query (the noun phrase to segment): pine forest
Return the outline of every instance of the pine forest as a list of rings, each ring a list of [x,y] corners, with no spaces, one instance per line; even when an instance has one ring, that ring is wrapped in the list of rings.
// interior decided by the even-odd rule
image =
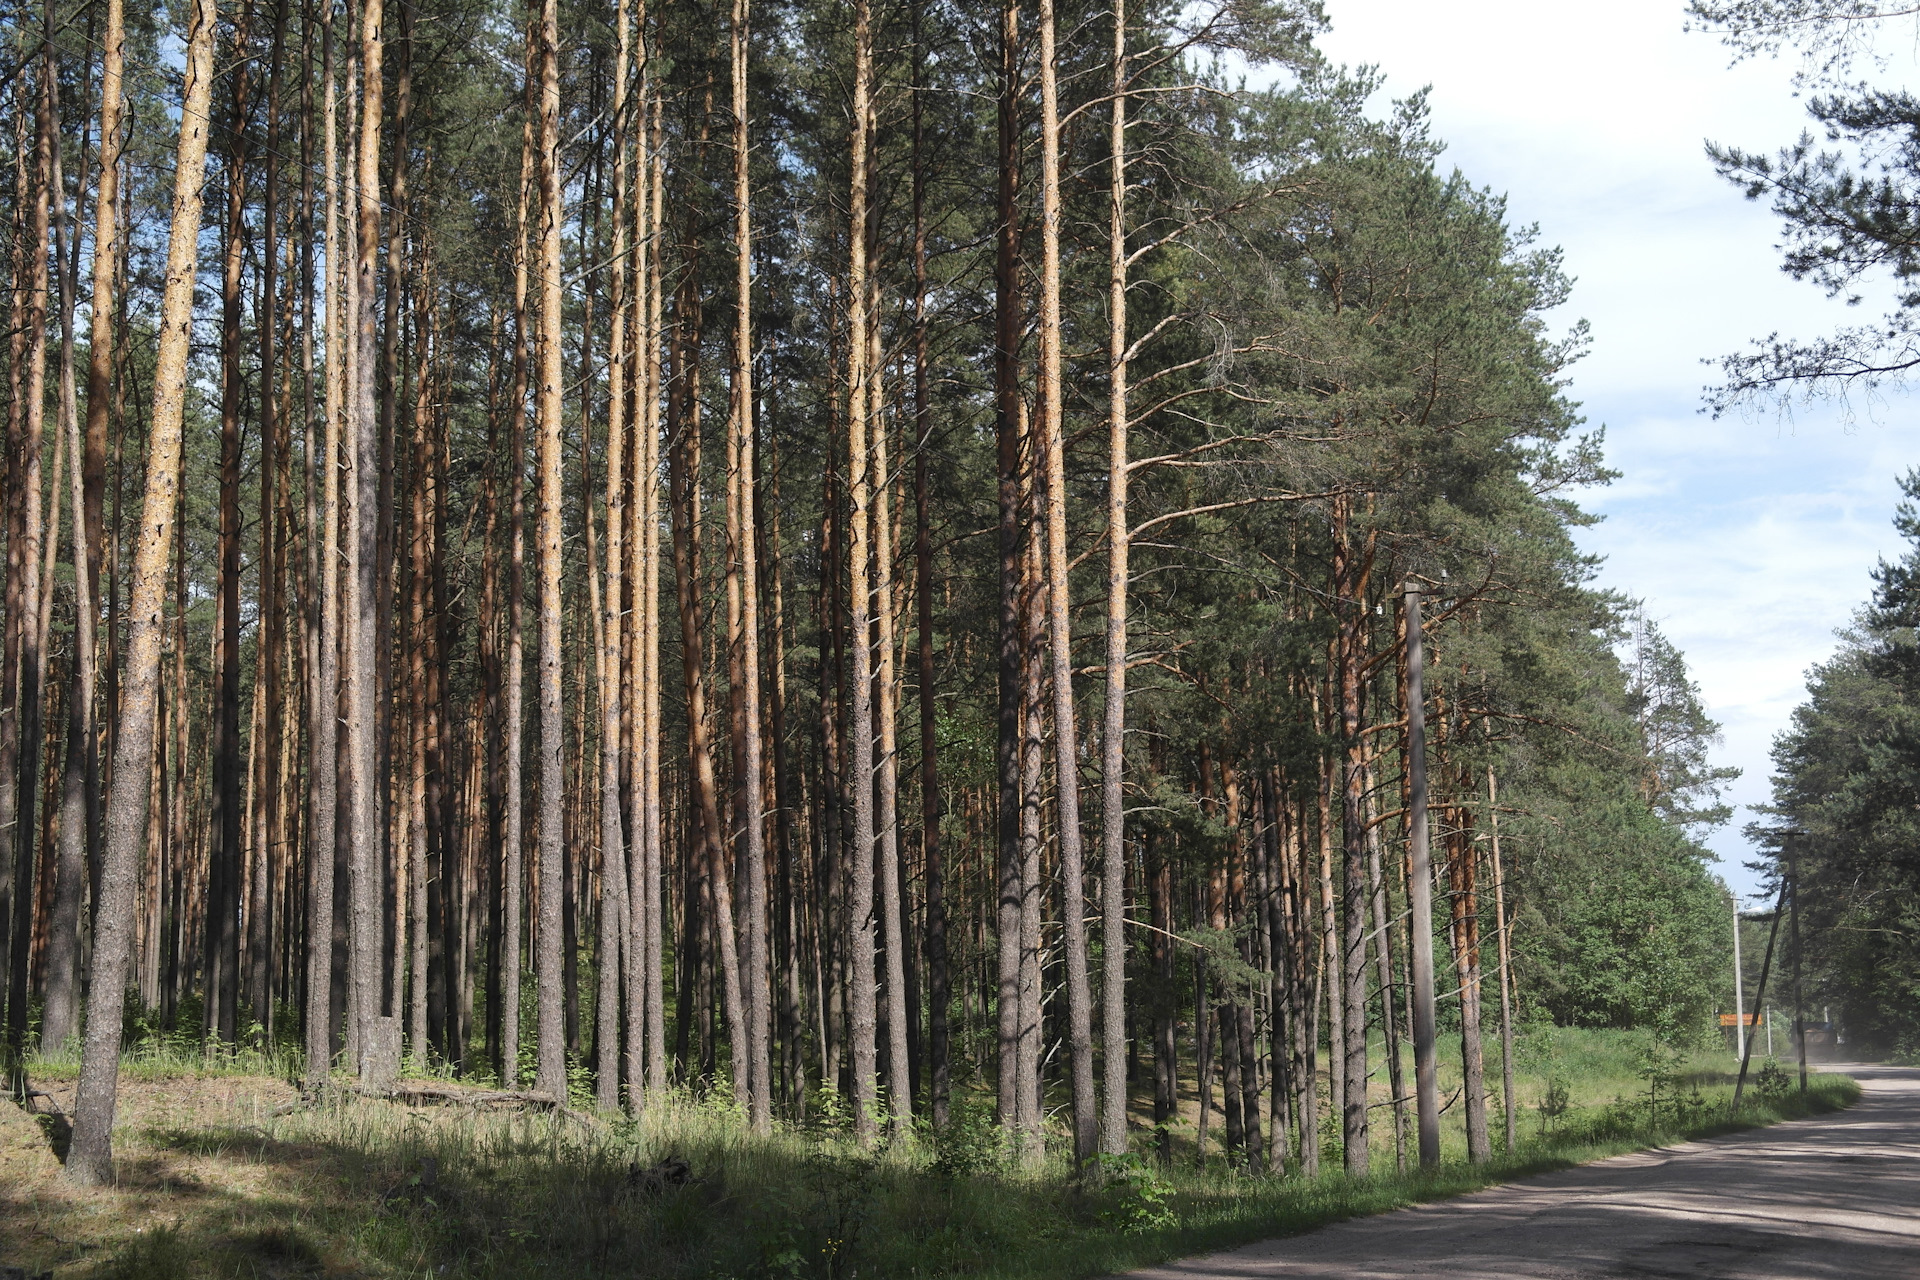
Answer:
[[[1526,1027],[1628,1029],[1691,1046],[1730,1002],[1728,897],[1699,841],[1726,816],[1712,722],[1680,653],[1634,598],[1598,587],[1582,500],[1614,475],[1568,384],[1588,341],[1558,251],[1446,158],[1421,94],[1386,100],[1378,72],[1324,57],[1315,0],[985,0],[344,0],[47,0],[0,16],[7,331],[0,735],[0,927],[7,1063],[30,1104],[30,1062],[77,1061],[67,1179],[114,1183],[121,1052],[163,1043],[280,1072],[306,1093],[459,1090],[595,1126],[700,1106],[745,1136],[827,1132],[856,1153],[988,1144],[1015,1167],[1208,1163],[1245,1174],[1387,1174],[1439,1162],[1443,1128],[1482,1164],[1547,1123],[1516,1081]]]

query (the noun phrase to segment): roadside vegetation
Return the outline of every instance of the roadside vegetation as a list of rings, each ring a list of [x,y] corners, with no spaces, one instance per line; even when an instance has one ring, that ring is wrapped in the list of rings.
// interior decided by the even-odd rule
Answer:
[[[208,1276],[581,1277],[644,1274],[675,1280],[943,1276],[1070,1280],[1313,1227],[1633,1150],[1831,1110],[1853,1102],[1858,1088],[1845,1076],[1817,1074],[1802,1096],[1790,1070],[1756,1060],[1741,1114],[1729,1115],[1735,1065],[1729,1052],[1660,1050],[1646,1034],[1541,1027],[1520,1037],[1516,1148],[1470,1166],[1457,1106],[1446,1114],[1447,1159],[1436,1172],[1397,1174],[1386,1157],[1372,1179],[1256,1175],[1227,1165],[1216,1147],[1205,1169],[1195,1167],[1190,1097],[1168,1162],[1150,1154],[1154,1134],[1136,1122],[1134,1151],[1079,1177],[1060,1155],[1026,1168],[1007,1160],[988,1097],[962,1094],[946,1132],[863,1154],[824,1095],[814,1124],[755,1137],[729,1100],[675,1095],[640,1118],[610,1121],[364,1099],[338,1087],[309,1103],[284,1080],[196,1061],[158,1044],[131,1058],[123,1078],[122,1183],[107,1193],[75,1193],[60,1178],[52,1149],[58,1122],[7,1108],[0,1124],[0,1264],[53,1269],[56,1276],[163,1280]],[[35,1083],[59,1100],[70,1095],[74,1067],[52,1059],[36,1063]]]

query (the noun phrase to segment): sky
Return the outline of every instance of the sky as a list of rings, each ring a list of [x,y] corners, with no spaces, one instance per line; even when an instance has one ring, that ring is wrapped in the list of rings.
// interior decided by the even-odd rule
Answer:
[[[1590,321],[1592,350],[1573,370],[1571,392],[1593,425],[1605,425],[1609,461],[1622,477],[1582,501],[1604,520],[1578,536],[1583,548],[1606,558],[1598,582],[1644,600],[1648,614],[1685,654],[1710,713],[1725,730],[1715,761],[1744,771],[1725,797],[1737,806],[1732,823],[1707,838],[1734,892],[1752,898],[1758,879],[1742,865],[1753,853],[1740,830],[1769,794],[1769,747],[1804,696],[1806,670],[1833,652],[1835,631],[1869,595],[1874,563],[1901,550],[1890,524],[1900,473],[1920,463],[1920,402],[1896,395],[1869,402],[1713,419],[1700,411],[1711,360],[1774,332],[1808,338],[1870,317],[1779,271],[1777,219],[1715,175],[1703,152],[1707,139],[1765,152],[1794,141],[1808,123],[1793,93],[1791,62],[1731,62],[1713,35],[1684,31],[1684,0],[1615,0],[1603,5],[1530,0],[1327,0],[1333,28],[1320,45],[1335,63],[1376,65],[1386,77],[1382,102],[1429,86],[1434,135],[1448,144],[1441,163],[1506,196],[1514,223],[1538,223],[1543,243],[1561,245],[1576,288],[1554,322]],[[1910,82],[1913,48],[1901,48],[1885,74]]]

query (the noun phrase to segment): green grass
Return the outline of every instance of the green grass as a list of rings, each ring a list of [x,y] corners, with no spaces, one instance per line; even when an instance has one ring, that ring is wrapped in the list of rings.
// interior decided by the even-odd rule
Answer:
[[[1835,1109],[1859,1095],[1849,1078],[1818,1075],[1804,1097],[1771,1072],[1737,1118],[1729,1115],[1731,1054],[1667,1057],[1651,1079],[1644,1036],[1545,1029],[1528,1035],[1521,1142],[1511,1155],[1501,1150],[1500,1105],[1491,1107],[1496,1157],[1476,1167],[1454,1158],[1432,1173],[1279,1177],[1231,1172],[1217,1153],[1204,1172],[1187,1156],[1164,1168],[1138,1157],[1102,1178],[1079,1177],[1058,1157],[1026,1169],[1002,1161],[990,1115],[966,1102],[942,1139],[919,1136],[881,1153],[862,1153],[841,1131],[784,1129],[756,1139],[730,1105],[676,1096],[639,1119],[584,1125],[567,1119],[408,1109],[342,1094],[281,1116],[262,1108],[197,1127],[147,1130],[138,1140],[149,1151],[250,1169],[250,1193],[213,1200],[103,1257],[93,1275],[120,1277],[341,1274],[468,1277],[646,1276],[669,1280],[838,1280],[843,1277],[1004,1277],[1008,1280],[1074,1280],[1322,1225],[1644,1147]],[[687,1162],[688,1184],[648,1190],[630,1175],[671,1157]],[[1551,1079],[1566,1083],[1567,1110],[1549,1118],[1537,1105]],[[1393,1165],[1385,1108],[1376,1111],[1375,1168]],[[1458,1107],[1448,1114],[1449,1150],[1458,1146]]]

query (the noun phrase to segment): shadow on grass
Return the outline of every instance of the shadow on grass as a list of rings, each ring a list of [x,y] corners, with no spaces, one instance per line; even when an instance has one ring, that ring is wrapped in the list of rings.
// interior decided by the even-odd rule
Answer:
[[[1722,1105],[1673,1103],[1658,1125],[1648,1123],[1645,1100],[1593,1110],[1480,1167],[1453,1163],[1431,1172],[1352,1179],[1336,1173],[1313,1179],[1125,1164],[1101,1180],[1078,1176],[1062,1161],[1017,1170],[977,1144],[962,1156],[911,1140],[891,1152],[864,1154],[837,1136],[784,1132],[752,1138],[731,1110],[684,1100],[658,1108],[644,1121],[585,1128],[543,1117],[418,1112],[384,1103],[344,1099],[255,1126],[154,1132],[153,1145],[201,1157],[274,1166],[319,1192],[317,1199],[288,1194],[291,1183],[231,1214],[221,1203],[215,1233],[186,1227],[172,1244],[143,1240],[118,1276],[169,1276],[162,1257],[176,1246],[201,1250],[219,1272],[303,1275],[303,1246],[370,1271],[472,1278],[646,1276],[666,1280],[842,1280],[856,1275],[1075,1280],[1313,1228],[1626,1152],[1836,1109],[1859,1095],[1852,1080],[1824,1076],[1811,1094],[1757,1099],[1736,1123]],[[290,1242],[277,1258],[263,1242],[276,1230]],[[685,1174],[667,1180],[656,1171],[681,1161]]]

